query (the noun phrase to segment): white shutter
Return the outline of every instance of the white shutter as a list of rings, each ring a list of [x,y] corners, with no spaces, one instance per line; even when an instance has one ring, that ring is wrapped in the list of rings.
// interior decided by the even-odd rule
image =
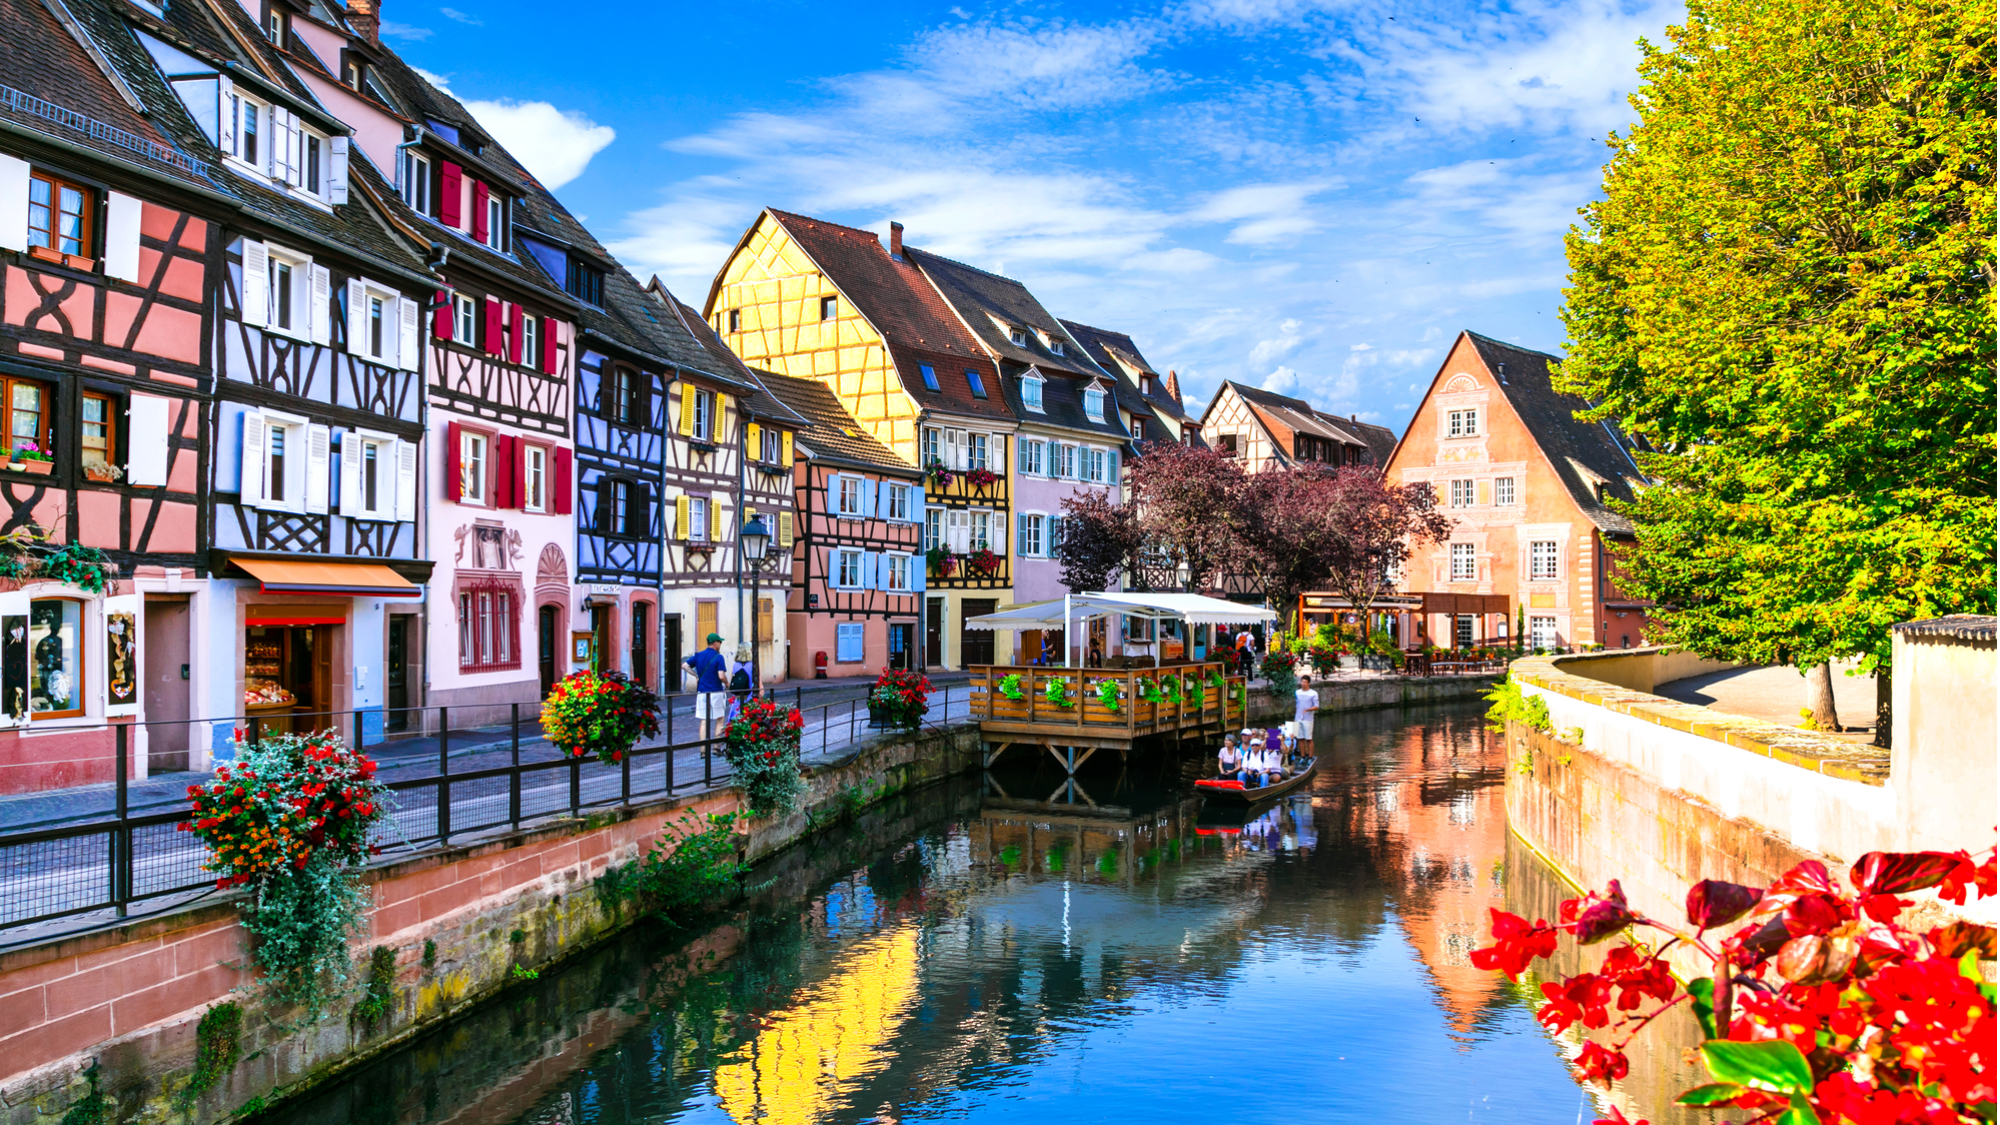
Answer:
[[[135,197],[114,191],[109,193],[107,200],[104,256],[106,275],[133,283],[139,281],[140,253],[141,201]]]
[[[367,517],[370,513],[365,509],[360,484],[362,441],[359,431],[348,429],[342,433],[341,480],[339,514],[350,517]]]
[[[261,508],[264,503],[265,421],[260,411],[246,409],[241,416],[240,466],[241,470],[239,489],[242,505]]]
[[[330,270],[325,266],[314,264],[310,266],[310,278],[308,308],[309,339],[316,344],[324,345],[330,342],[331,311],[330,306]]]
[[[396,444],[397,470],[395,509],[395,518],[400,521],[412,521],[416,518],[417,502],[417,444],[407,440],[397,440]]]
[[[1004,476],[1006,471],[1006,458],[1007,436],[996,433],[989,438],[989,469],[997,475]]]
[[[351,278],[346,282],[347,296],[347,349],[350,354],[367,357],[366,288],[359,278]]]
[[[329,510],[330,432],[329,426],[309,424],[306,428],[307,455],[305,471],[304,494],[306,512],[324,515]]]
[[[218,80],[218,106],[217,111],[218,129],[217,146],[223,153],[234,155],[237,147],[236,136],[237,124],[232,80],[221,76]]]
[[[403,370],[416,371],[419,367],[419,310],[417,301],[407,297],[399,298],[399,335],[397,359],[397,366]]]
[[[946,442],[946,452],[945,463],[947,469],[956,471],[965,469],[965,447],[966,431],[947,428],[945,432]]]
[[[28,250],[27,233],[30,164],[26,161],[10,155],[0,154],[0,248],[24,253]]]
[[[243,324],[261,327],[268,326],[270,308],[268,252],[264,243],[247,237],[242,240],[242,281],[239,292],[241,304],[240,314]]]
[[[290,147],[289,143],[288,112],[273,102],[268,109],[269,132],[267,137],[266,170],[274,180],[289,181],[288,163]]]
[[[327,173],[328,199],[335,205],[348,203],[348,161],[350,140],[346,137],[335,137],[330,139],[329,150],[329,165]]]
[[[131,397],[127,420],[128,450],[127,478],[133,486],[163,486],[167,484],[170,438],[170,399],[134,393]]]
[[[298,187],[304,187],[306,133],[300,125],[298,116],[288,112],[289,138],[288,180],[291,184]]]

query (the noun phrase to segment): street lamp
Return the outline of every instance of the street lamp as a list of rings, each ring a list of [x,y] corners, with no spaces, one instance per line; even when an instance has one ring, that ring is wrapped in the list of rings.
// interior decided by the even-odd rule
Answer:
[[[744,562],[748,563],[752,584],[752,614],[751,639],[753,692],[760,695],[764,692],[761,674],[761,649],[758,631],[761,603],[760,590],[763,571],[777,558],[769,553],[772,537],[771,531],[763,521],[761,515],[755,514],[739,531],[739,551]]]

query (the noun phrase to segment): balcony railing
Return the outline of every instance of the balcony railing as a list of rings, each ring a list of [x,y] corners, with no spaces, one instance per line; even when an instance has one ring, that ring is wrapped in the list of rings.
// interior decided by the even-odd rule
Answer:
[[[1219,730],[1234,729],[1243,722],[1246,679],[1219,661],[1124,669],[991,665],[971,666],[971,714],[989,734],[1068,735],[1129,741],[1147,735],[1211,728]],[[1060,679],[1063,702],[1057,703],[1049,694],[1050,685]],[[1116,706],[1103,698],[1103,684],[1116,686]],[[1178,691],[1168,683],[1178,677]]]

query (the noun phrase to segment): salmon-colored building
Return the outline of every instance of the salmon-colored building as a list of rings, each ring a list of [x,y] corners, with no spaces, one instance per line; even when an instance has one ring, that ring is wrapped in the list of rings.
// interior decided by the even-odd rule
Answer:
[[[1632,539],[1632,524],[1609,504],[1631,498],[1646,482],[1635,460],[1640,447],[1610,423],[1579,421],[1574,414],[1587,404],[1552,388],[1554,357],[1462,331],[1435,377],[1388,463],[1388,479],[1396,484],[1429,483],[1455,526],[1447,541],[1419,550],[1399,587],[1407,594],[1486,596],[1464,600],[1482,611],[1415,613],[1413,638],[1452,648],[1512,639],[1512,629],[1525,628],[1529,645],[1549,649],[1593,645],[1628,647],[1640,643],[1647,605],[1620,594],[1612,580],[1607,545]],[[1443,598],[1428,597],[1426,609],[1448,604]]]

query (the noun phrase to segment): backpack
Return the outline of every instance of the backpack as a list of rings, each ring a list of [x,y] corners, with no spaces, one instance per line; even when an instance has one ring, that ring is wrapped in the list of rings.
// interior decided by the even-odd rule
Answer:
[[[731,677],[730,686],[733,691],[747,691],[751,687],[749,671],[744,668],[738,668]]]

